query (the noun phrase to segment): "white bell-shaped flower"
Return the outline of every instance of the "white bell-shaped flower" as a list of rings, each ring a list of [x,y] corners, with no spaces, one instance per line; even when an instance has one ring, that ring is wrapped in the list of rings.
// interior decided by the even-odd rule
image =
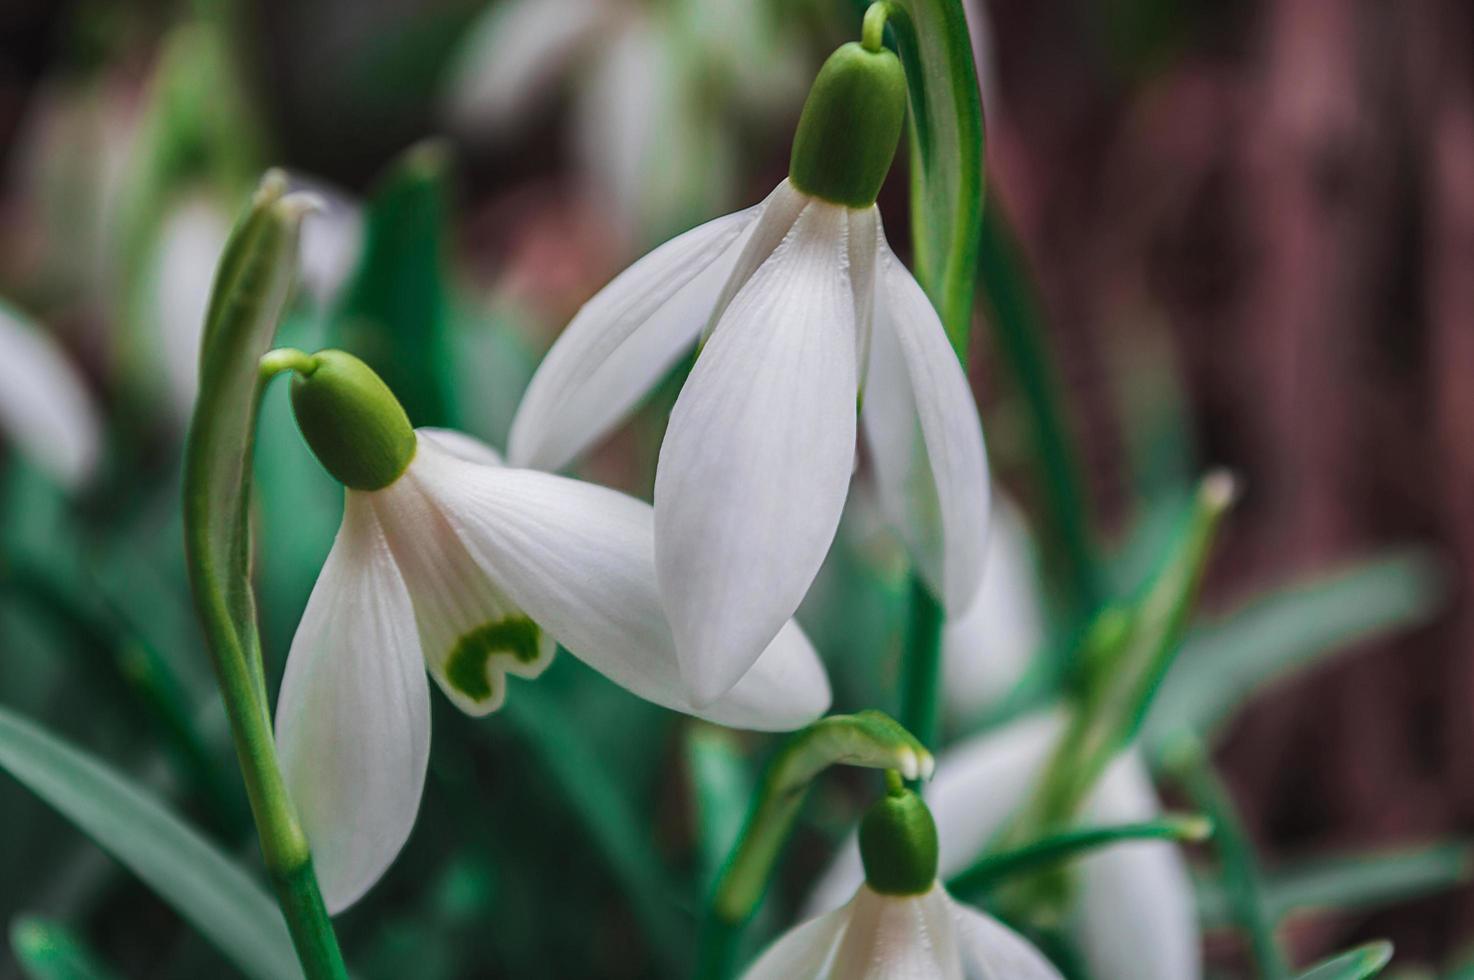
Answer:
[[[1194,980],[1202,975],[1200,941],[1195,902],[1186,862],[1176,843],[1155,840],[1120,843],[1083,857],[1073,865],[1078,887],[1068,929],[1093,977],[1099,980]],[[936,775],[924,794],[937,823],[940,842],[940,876],[946,878],[963,870],[980,855],[1034,788],[1064,727],[1063,713],[1036,714],[962,743],[938,756]],[[1139,755],[1133,751],[1120,756],[1107,770],[1087,802],[1083,822],[1101,825],[1146,821],[1159,815],[1161,808]],[[844,903],[863,874],[858,847],[851,841],[820,880],[807,904],[811,914],[833,909]]]
[[[707,223],[661,246],[626,270],[581,309],[538,368],[512,425],[508,458],[515,465],[558,470],[610,430],[706,331],[697,361],[675,404],[660,452],[655,488],[655,542],[660,590],[687,683],[698,703],[716,698],[738,681],[797,608],[833,542],[854,465],[863,378],[862,420],[885,510],[900,530],[928,584],[955,618],[977,593],[986,538],[989,487],[981,426],[968,383],[931,302],[885,241],[874,199],[893,153],[904,113],[904,82],[898,60],[889,53],[846,44],[821,70],[799,126],[790,174],[760,205]]]
[[[373,372],[351,355],[326,350],[304,360],[292,392],[298,423],[321,462],[347,486],[343,523],[291,645],[275,719],[282,770],[310,842],[327,907],[336,913],[354,902],[380,877],[410,834],[424,784],[430,739],[427,669],[449,699],[476,716],[496,710],[507,695],[507,675],[532,678],[547,668],[557,644],[643,699],[732,727],[785,731],[821,716],[831,700],[827,677],[809,641],[795,624],[787,623],[749,673],[721,700],[698,710],[685,692],[656,588],[651,507],[605,488],[550,474],[501,466],[494,452],[469,437],[440,430],[411,430],[401,408]]]
[[[1048,961],[1023,938],[989,916],[955,901],[937,880],[937,830],[925,805],[895,780],[890,793],[869,810],[859,832],[866,880],[844,906],[806,922],[779,939],[744,973],[744,980],[883,980],[891,978],[962,980],[1059,980],[1059,974]]]
[[[74,490],[92,476],[100,455],[100,424],[96,408],[80,374],[53,341],[24,316],[6,304],[0,302],[0,430],[29,459],[63,486]]]

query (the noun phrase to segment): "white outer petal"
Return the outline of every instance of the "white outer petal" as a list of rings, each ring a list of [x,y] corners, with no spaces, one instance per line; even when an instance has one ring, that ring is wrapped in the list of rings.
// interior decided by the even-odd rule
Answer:
[[[1061,980],[1060,974],[1047,959],[1025,939],[1001,923],[989,916],[949,898],[954,921],[957,945],[965,976],[970,980]]]
[[[1142,841],[1113,845],[1083,859],[1079,865],[1079,895],[1071,928],[1092,976],[1101,980],[1195,980],[1202,975],[1201,943],[1194,896],[1186,862],[1178,845],[1163,841]],[[1092,797],[1089,812],[1092,823],[1113,824],[1150,820],[1160,814],[1160,805],[1139,753],[1131,752],[1113,762]]]
[[[935,885],[924,895],[903,897],[876,894],[867,886],[860,887],[849,907],[849,922],[826,976],[839,980],[960,980],[964,978],[950,899],[941,885]]]
[[[655,484],[655,545],[661,597],[675,635],[682,676],[696,705],[711,703],[738,681],[797,608],[830,548],[847,492],[855,447],[856,364],[855,309],[847,267],[847,209],[815,200],[804,209],[786,238],[735,295],[706,344],[675,405],[661,449]]]
[[[178,418],[187,419],[192,411],[197,390],[201,339],[216,270],[231,229],[230,217],[208,197],[193,197],[183,200],[168,211],[156,238],[151,263],[151,278],[146,329],[158,332],[151,334],[163,355],[161,359],[171,404]]]
[[[466,461],[483,465],[498,466],[505,465],[501,456],[493,447],[473,436],[454,429],[435,427],[419,427],[415,431],[419,440],[428,440],[437,448],[452,456]]]
[[[459,540],[499,589],[569,651],[618,684],[647,700],[724,724],[763,730],[787,730],[812,721],[829,706],[829,684],[815,653],[796,625],[783,630],[751,671],[726,698],[697,711],[686,698],[655,583],[651,509],[647,504],[603,487],[530,470],[502,469],[468,463],[441,450],[427,439],[408,473],[456,530]]]
[[[826,969],[849,922],[850,907],[841,907],[796,926],[780,937],[742,974],[742,980],[821,980],[828,975]]]
[[[595,40],[601,27],[609,21],[611,4],[589,0],[499,0],[472,26],[454,57],[447,77],[446,114],[460,128],[490,136],[500,135],[544,95],[580,47]]]
[[[88,479],[96,467],[100,451],[99,417],[83,379],[51,339],[9,306],[0,302],[0,427],[27,457],[68,488],[76,488]]]
[[[283,775],[312,848],[315,867],[328,910],[335,914],[350,906],[377,881],[407,841],[418,810],[427,767],[430,735],[428,689],[408,591],[366,495],[348,490],[343,524],[310,598],[291,647],[277,705],[276,738]]]
[[[952,349],[936,311],[913,277],[882,242],[880,248],[877,311],[863,414],[867,438],[872,451],[882,504],[902,535],[932,590],[942,599],[949,617],[958,618],[974,600],[981,579],[988,524],[990,486],[981,424],[967,378]]]
[[[742,241],[765,205],[760,205],[710,221],[658,247],[615,278],[582,307],[540,363],[518,408],[509,434],[508,459],[512,465],[552,471],[561,468],[619,423],[695,339],[706,324],[721,288],[742,250]]]
[[[1044,611],[1038,588],[1032,545],[1017,506],[1000,493],[994,496],[993,518],[985,552],[983,579],[976,599],[963,616],[946,624],[944,635],[944,695],[949,713],[958,718],[972,718],[996,703],[1017,684],[1045,643]]]

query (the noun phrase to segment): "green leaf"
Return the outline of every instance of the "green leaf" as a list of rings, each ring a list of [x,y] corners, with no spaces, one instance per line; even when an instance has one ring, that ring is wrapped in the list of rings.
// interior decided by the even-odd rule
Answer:
[[[917,277],[938,310],[953,345],[965,362],[972,311],[975,269],[983,207],[983,115],[968,28],[960,0],[892,0],[888,15],[907,76],[911,121],[912,214],[914,261]]]
[[[1321,962],[1298,976],[1295,980],[1362,980],[1377,976],[1392,959],[1394,945],[1386,941],[1377,941],[1337,955]]]
[[[0,766],[123,864],[211,942],[246,975],[261,980],[301,976],[282,916],[268,894],[218,849],[161,803],[104,763],[59,740],[14,713],[0,707]]]
[[[1309,667],[1346,645],[1425,622],[1436,610],[1443,595],[1443,582],[1428,554],[1417,551],[1394,553],[1275,590],[1218,622],[1195,629],[1165,681],[1163,691],[1150,715],[1148,737],[1158,741],[1183,728],[1208,735],[1221,726],[1238,706],[1258,692]]]
[[[1145,840],[1164,840],[1184,842],[1200,842],[1212,835],[1212,822],[1200,816],[1177,816],[1169,815],[1152,821],[1070,830],[1012,850],[985,854],[966,869],[951,877],[947,883],[948,890],[967,901],[1005,878],[1054,867],[1098,849],[1118,843]]]
[[[1270,915],[1277,921],[1297,912],[1348,912],[1373,910],[1460,887],[1474,877],[1474,847],[1466,843],[1444,842],[1422,847],[1405,847],[1347,852],[1292,864],[1264,876],[1265,903]],[[1208,882],[1201,882],[1199,889],[1201,916],[1207,926],[1224,924],[1226,910],[1221,889]]]
[[[394,162],[374,194],[367,209],[363,253],[335,318],[342,346],[373,368],[399,399],[414,425],[455,425],[454,402],[449,392],[452,361],[450,331],[452,310],[445,279],[444,247],[450,159],[446,145],[432,141],[413,146]]]
[[[102,962],[70,928],[60,922],[29,916],[20,916],[12,922],[10,930],[11,948],[25,975],[32,980],[112,980],[119,975]]]

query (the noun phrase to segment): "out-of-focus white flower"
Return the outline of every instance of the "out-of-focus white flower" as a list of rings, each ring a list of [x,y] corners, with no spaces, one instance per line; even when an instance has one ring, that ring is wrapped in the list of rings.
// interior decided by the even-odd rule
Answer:
[[[671,228],[699,206],[724,206],[730,195],[729,159],[734,154],[732,110],[772,108],[798,99],[802,91],[800,50],[789,36],[774,29],[772,12],[747,0],[505,0],[493,4],[467,34],[447,76],[446,113],[458,130],[501,139],[548,99],[562,81],[571,81],[574,89],[573,142],[592,189],[628,240],[638,241],[643,231]]]
[[[1079,885],[1069,927],[1093,976],[1099,980],[1194,980],[1201,975],[1200,938],[1190,877],[1178,846],[1166,841],[1135,841],[1116,845],[1085,857],[1073,865]],[[937,823],[940,842],[940,878],[958,873],[976,859],[1033,789],[1063,728],[1063,713],[1032,715],[995,731],[964,742],[939,756],[935,778],[924,793]],[[1140,757],[1132,750],[1112,763],[1089,799],[1083,820],[1091,824],[1113,824],[1151,819],[1161,811]],[[858,849],[851,841],[820,880],[807,905],[812,914],[841,905],[863,876]]]
[[[887,978],[982,978],[992,980],[1058,980],[1059,974],[1029,943],[992,918],[954,901],[937,879],[937,828],[925,804],[891,773],[891,791],[868,811],[858,833],[864,864],[864,881],[845,905],[805,923],[778,940],[745,974],[745,980],[883,980]]]
[[[100,424],[95,406],[81,376],[51,339],[10,306],[0,302],[0,430],[11,439],[22,453],[64,486],[72,490],[84,483],[96,469],[100,451]]]
[[[779,731],[799,727],[822,714],[830,700],[827,676],[808,640],[794,623],[786,623],[753,668],[722,700],[697,710],[682,685],[673,642],[656,590],[651,508],[608,489],[553,475],[501,466],[493,451],[468,437],[437,430],[411,431],[392,395],[360,361],[338,352],[321,352],[311,373],[294,384],[293,401],[302,430],[324,464],[348,485],[343,524],[306,608],[289,654],[275,721],[283,771],[311,843],[326,902],[334,913],[348,906],[376,881],[406,841],[418,809],[428,756],[429,710],[426,668],[457,707],[476,716],[493,711],[504,702],[507,675],[534,678],[547,667],[557,644],[643,699],[734,727]],[[336,384],[352,401],[367,390],[374,404],[393,406],[380,433],[355,444],[344,429],[313,427],[323,402],[305,408],[300,389]],[[362,459],[376,455],[393,463],[377,487],[356,479]]]
[[[1016,505],[1001,493],[995,493],[980,588],[972,605],[963,616],[946,624],[944,635],[944,699],[950,713],[959,718],[973,718],[1008,693],[1024,675],[1034,657],[1042,650],[1046,636],[1033,552],[1023,518]]]
[[[555,344],[531,381],[510,431],[509,456],[514,465],[557,470],[616,425],[665,371],[704,335],[698,359],[674,406],[661,448],[655,484],[656,557],[661,593],[688,688],[700,704],[718,697],[738,680],[799,606],[833,541],[853,471],[857,434],[856,409],[868,368],[862,415],[883,508],[906,542],[923,577],[953,618],[965,611],[978,590],[987,526],[989,487],[981,426],[967,380],[932,304],[886,243],[875,199],[891,163],[904,115],[905,83],[899,60],[889,51],[852,44],[841,47],[820,70],[800,120],[788,178],[756,207],[716,219],[668,242],[631,266],[584,306]]]

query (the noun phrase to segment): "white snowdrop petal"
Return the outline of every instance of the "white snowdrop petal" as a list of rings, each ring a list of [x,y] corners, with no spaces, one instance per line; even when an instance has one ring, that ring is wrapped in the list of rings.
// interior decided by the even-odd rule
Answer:
[[[497,466],[505,465],[502,456],[493,447],[473,436],[457,430],[437,427],[420,427],[415,430],[419,440],[429,440],[438,448],[449,454],[465,461],[484,465]]]
[[[557,644],[484,572],[448,518],[423,490],[418,476],[423,456],[433,454],[436,436],[421,432],[420,447],[404,477],[371,495],[372,504],[409,589],[425,664],[445,694],[466,713],[480,716],[499,709],[505,700],[508,674],[531,679],[541,674],[552,661]],[[468,463],[467,469],[485,464]]]
[[[761,204],[761,211],[749,234],[745,238],[739,253],[717,296],[701,334],[701,344],[705,343],[737,293],[789,235],[800,215],[813,199],[794,188],[786,177],[775,188]]]
[[[849,210],[848,257],[856,315],[856,341],[857,365],[861,373],[859,381],[861,390],[865,388],[865,373],[868,368],[876,302],[878,261],[882,238],[879,210],[873,205],[869,208]]]
[[[735,295],[704,348],[674,408],[661,450],[655,485],[655,544],[660,593],[675,636],[682,674],[694,703],[706,705],[733,687],[798,607],[832,542],[848,487],[855,445],[856,376],[853,297],[846,267],[847,209],[815,201],[805,208],[786,238]]]
[[[786,933],[771,945],[743,974],[743,980],[819,980],[830,976],[826,968],[849,922],[849,908],[839,908],[804,923]]]
[[[446,108],[453,123],[467,130],[495,137],[515,122],[545,94],[579,48],[596,37],[599,28],[609,19],[608,5],[588,0],[501,0],[476,22],[455,55],[447,79]]]
[[[198,384],[198,365],[202,336],[216,269],[231,229],[230,216],[212,200],[205,197],[188,197],[167,212],[157,236],[152,257],[147,309],[140,313],[148,320],[143,326],[154,331],[170,401],[178,418],[187,419],[192,411]]]
[[[443,453],[427,440],[407,473],[444,516],[465,548],[494,585],[556,641],[610,679],[646,700],[733,726],[785,730],[810,722],[829,704],[828,682],[812,648],[796,627],[784,632],[728,697],[698,712],[692,708],[682,686],[670,632],[661,609],[655,582],[651,509],[647,504],[603,487],[539,472],[472,465]]]
[[[969,980],[1060,980],[1060,974],[1046,958],[1025,939],[993,918],[948,898],[964,976]]]
[[[1045,643],[1045,629],[1032,548],[1018,507],[1001,494],[995,496],[985,554],[983,578],[977,596],[965,614],[946,624],[944,635],[944,697],[949,711],[957,718],[973,718],[996,703],[1020,681]]]
[[[952,349],[936,311],[916,281],[882,241],[880,246],[878,300],[870,366],[865,394],[864,427],[874,460],[882,505],[899,528],[927,582],[944,603],[950,618],[960,616],[973,601],[981,578],[988,523],[990,489],[981,423],[967,379]]]
[[[13,440],[21,452],[63,485],[72,489],[85,482],[96,468],[100,451],[100,425],[95,406],[82,378],[53,341],[11,307],[0,302],[0,431]]]
[[[1087,856],[1078,865],[1079,896],[1070,927],[1093,977],[1103,980],[1195,980],[1202,975],[1201,943],[1193,891],[1184,855],[1175,843],[1163,841],[1141,841],[1116,845]],[[1161,807],[1139,754],[1133,751],[1120,757],[1109,768],[1094,793],[1088,810],[1091,823],[1116,824],[1154,819]]]
[[[849,922],[826,976],[858,980],[963,980],[951,901],[939,884],[921,896],[883,896],[862,885],[848,908]]]
[[[366,494],[348,490],[343,524],[311,596],[289,652],[276,712],[276,739],[283,775],[312,848],[315,867],[328,910],[335,915],[355,902],[379,879],[407,840],[418,810],[427,767],[430,735],[428,691],[409,593]]]
[[[761,205],[713,220],[667,242],[625,270],[584,305],[542,360],[519,406],[510,431],[507,456],[511,465],[553,471],[561,468],[616,426],[693,342],[708,319],[719,292],[741,250],[741,242],[762,209]]]

